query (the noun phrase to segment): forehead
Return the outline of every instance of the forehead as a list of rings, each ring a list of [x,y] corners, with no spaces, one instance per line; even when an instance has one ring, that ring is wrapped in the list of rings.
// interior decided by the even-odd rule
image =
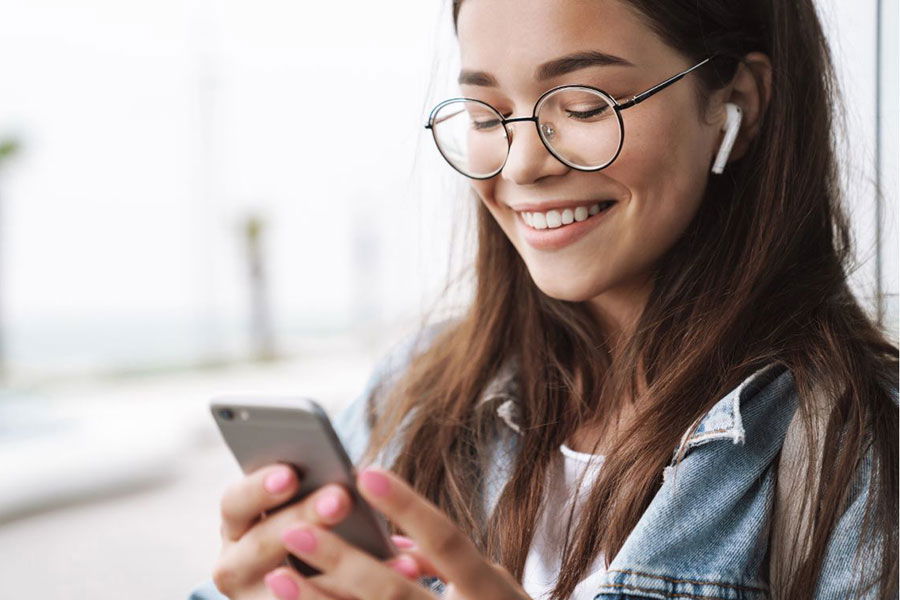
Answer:
[[[489,72],[495,76],[501,87],[526,80],[532,80],[537,66],[551,59],[574,52],[590,50],[599,51],[622,57],[636,65],[657,62],[659,52],[672,52],[643,20],[642,16],[626,3],[615,0],[463,0],[458,19],[458,34],[462,69]]]

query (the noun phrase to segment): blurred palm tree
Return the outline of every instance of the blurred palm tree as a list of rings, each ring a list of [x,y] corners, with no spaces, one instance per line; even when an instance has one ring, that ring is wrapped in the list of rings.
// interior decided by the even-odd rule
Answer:
[[[0,165],[7,158],[15,154],[19,148],[19,142],[14,138],[9,138],[0,140]]]
[[[20,149],[20,142],[14,137],[8,136],[0,139],[0,174],[10,158],[17,154]],[[5,378],[7,374],[7,369],[5,347],[5,328],[3,319],[2,302],[2,294],[0,294],[0,377]],[[0,231],[2,231],[2,202],[0,202]],[[2,258],[2,252],[0,252],[0,258]],[[2,194],[0,194],[0,199],[2,199]],[[0,290],[2,290],[2,284],[0,286]],[[0,238],[1,243],[3,238]]]
[[[277,358],[273,333],[271,309],[269,299],[267,274],[263,246],[263,239],[265,231],[265,220],[262,215],[253,213],[244,217],[241,223],[249,278],[250,322],[250,335],[254,358],[261,361],[273,360]]]

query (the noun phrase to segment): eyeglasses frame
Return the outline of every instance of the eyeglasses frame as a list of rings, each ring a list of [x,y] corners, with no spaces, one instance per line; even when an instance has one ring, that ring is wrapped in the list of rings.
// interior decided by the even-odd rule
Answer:
[[[618,158],[624,143],[625,130],[621,112],[640,103],[678,81],[691,72],[712,60],[716,56],[710,56],[691,67],[657,84],[621,103],[606,91],[592,86],[579,84],[569,84],[557,86],[546,91],[536,100],[531,117],[505,118],[496,108],[486,102],[472,98],[462,97],[450,98],[439,103],[431,111],[424,127],[431,130],[436,145],[441,155],[451,167],[468,178],[479,180],[490,179],[501,172],[508,159],[512,141],[507,124],[517,122],[530,121],[534,123],[539,139],[552,156],[570,168],[585,172],[595,172],[606,168]],[[572,164],[557,154],[550,146],[541,132],[537,117],[537,113],[546,97],[562,89],[578,89],[589,90],[605,97],[610,103],[618,120],[620,135],[617,150],[611,159],[599,167],[585,168]],[[477,177],[464,172],[455,166],[443,151],[435,133],[434,120],[440,110],[449,103],[471,101],[483,105],[498,115],[506,133],[507,147],[506,157],[498,169],[489,175]]]

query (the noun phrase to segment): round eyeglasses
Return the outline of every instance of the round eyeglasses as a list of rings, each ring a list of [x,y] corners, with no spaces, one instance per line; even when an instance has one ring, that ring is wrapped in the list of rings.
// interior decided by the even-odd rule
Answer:
[[[620,154],[624,139],[624,125],[620,112],[637,104],[680,79],[709,61],[709,57],[692,67],[675,75],[622,103],[604,91],[587,85],[565,85],[553,88],[541,95],[535,103],[531,117],[506,118],[490,104],[473,98],[454,98],[443,101],[432,109],[425,127],[430,129],[439,152],[452,167],[471,179],[488,179],[500,173],[508,158],[512,137],[508,124],[532,120],[543,144],[551,155],[567,166],[580,171],[598,171],[610,165]]]

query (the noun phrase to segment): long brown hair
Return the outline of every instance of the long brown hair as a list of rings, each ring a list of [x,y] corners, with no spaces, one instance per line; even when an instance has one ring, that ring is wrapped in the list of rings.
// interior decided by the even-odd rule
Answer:
[[[765,52],[773,64],[771,99],[758,134],[746,154],[708,184],[701,207],[685,234],[658,264],[652,293],[632,335],[622,348],[611,348],[583,304],[551,299],[535,287],[519,255],[485,207],[475,199],[478,217],[474,299],[464,314],[415,357],[398,384],[392,386],[374,428],[365,461],[373,459],[389,442],[401,448],[391,468],[447,513],[489,556],[521,580],[551,457],[579,426],[617,412],[623,398],[631,398],[640,415],[615,439],[580,517],[590,527],[579,527],[565,550],[553,599],[568,598],[598,553],[614,557],[662,484],[661,475],[683,433],[721,397],[759,367],[775,361],[791,369],[806,430],[806,450],[817,459],[805,470],[807,513],[813,522],[803,541],[808,549],[779,597],[810,598],[820,573],[829,536],[846,506],[846,496],[864,457],[872,463],[864,537],[879,541],[881,598],[893,597],[897,590],[898,411],[888,392],[897,386],[898,350],[848,289],[848,273],[854,269],[849,224],[841,203],[832,111],[838,101],[830,54],[812,1],[629,0],[654,30],[674,48],[695,62],[712,54],[722,57],[699,73],[698,98],[729,82],[743,56],[752,51]],[[491,406],[475,405],[481,391],[505,360],[514,355],[519,364],[521,443],[510,477],[490,516],[479,510],[484,473],[482,450],[490,437]],[[812,419],[823,403],[831,410],[822,444]],[[638,393],[638,365],[644,365],[647,388]],[[462,0],[453,0],[454,27]]]

